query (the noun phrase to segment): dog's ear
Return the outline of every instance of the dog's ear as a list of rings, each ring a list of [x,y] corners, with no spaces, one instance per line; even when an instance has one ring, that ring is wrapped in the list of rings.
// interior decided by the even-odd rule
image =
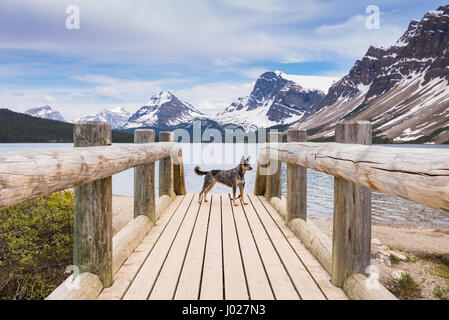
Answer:
[[[244,156],[242,156],[240,163],[241,164],[243,164],[245,160]]]
[[[248,162],[250,162],[250,157],[252,156],[248,156],[246,160]]]

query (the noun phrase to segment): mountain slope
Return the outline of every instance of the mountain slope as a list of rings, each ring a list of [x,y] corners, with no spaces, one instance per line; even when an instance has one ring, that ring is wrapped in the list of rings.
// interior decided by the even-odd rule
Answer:
[[[29,142],[33,143],[38,142],[65,142],[69,143],[73,142],[73,124],[65,122],[38,118],[26,114],[14,112],[7,109],[0,109],[0,143],[24,143]],[[128,133],[121,132],[114,130],[112,132],[112,138],[113,142],[133,142],[133,135]]]
[[[183,123],[191,122],[196,118],[203,118],[204,114],[188,103],[181,101],[169,91],[162,91],[155,95],[143,106],[130,117],[124,127],[127,129],[143,127],[174,127]]]
[[[420,21],[412,20],[407,30],[394,46],[387,48],[379,48],[371,46],[361,60],[357,60],[348,74],[332,86],[316,112],[305,117],[293,125],[300,128],[311,129],[314,133],[311,138],[329,137],[333,135],[333,126],[339,121],[348,119],[367,120],[373,122],[373,130],[377,137],[394,142],[428,142],[443,143],[449,141],[449,90],[449,5],[427,13]]]
[[[111,125],[112,129],[119,129],[123,127],[126,123],[130,116],[130,113],[126,111],[123,107],[117,107],[110,110],[104,109],[95,115],[87,116],[81,118],[80,121],[96,121],[107,122]]]
[[[67,122],[66,121],[58,111],[53,110],[50,106],[46,105],[47,106],[38,107],[29,109],[24,112],[26,114],[37,117],[45,119],[54,120],[58,121]]]
[[[267,128],[275,125],[291,123],[314,111],[316,106],[320,104],[325,95],[322,91],[314,89],[305,89],[299,84],[286,78],[286,75],[278,71],[276,72],[267,72],[261,75],[257,80],[251,93],[248,97],[239,98],[223,111],[217,115],[215,120],[224,125],[237,125],[243,127],[245,131],[256,130],[259,128]]]

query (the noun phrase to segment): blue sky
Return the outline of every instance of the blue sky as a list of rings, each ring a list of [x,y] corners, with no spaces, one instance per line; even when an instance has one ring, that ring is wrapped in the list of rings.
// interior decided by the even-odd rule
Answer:
[[[338,78],[346,74],[356,59],[361,58],[370,45],[391,46],[405,31],[411,18],[421,19],[425,12],[446,4],[440,1],[392,0],[373,1],[225,0],[69,0],[1,0],[0,5],[0,105],[20,112],[32,107],[48,104],[60,111],[69,120],[107,108],[121,105],[133,113],[159,90],[169,90],[206,113],[213,114],[222,110],[238,97],[248,95],[258,75],[267,70],[281,70],[289,74],[322,76]],[[64,12],[70,3],[78,6],[80,13],[80,30],[67,30],[65,24],[68,15]],[[371,31],[365,27],[366,16],[365,10],[371,4],[380,8],[380,29]]]

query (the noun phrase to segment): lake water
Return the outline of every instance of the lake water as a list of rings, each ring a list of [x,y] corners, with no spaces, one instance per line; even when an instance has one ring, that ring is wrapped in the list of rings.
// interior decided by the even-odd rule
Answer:
[[[187,192],[198,193],[202,188],[203,178],[195,174],[193,168],[199,164],[203,170],[214,169],[227,169],[235,167],[242,154],[251,155],[251,161],[254,170],[249,172],[245,176],[246,185],[245,190],[249,193],[253,192],[255,179],[258,150],[256,144],[205,144],[201,145],[181,144],[183,149],[184,167]],[[409,201],[373,191],[372,200],[372,212],[373,220],[378,223],[393,224],[417,225],[429,227],[436,227],[449,229],[449,213],[432,209]],[[332,218],[333,206],[333,176],[308,169],[307,207],[309,216],[326,219]],[[123,195],[133,195],[133,168],[113,176],[113,193]],[[0,144],[0,152],[5,152],[29,150],[63,148],[73,148],[73,144],[24,144]],[[211,192],[229,192],[230,188],[217,183]],[[286,191],[286,167],[283,163],[282,191],[284,196]],[[441,145],[418,145],[412,147],[440,148],[449,147]],[[411,147],[411,145],[393,145],[397,147]],[[158,175],[156,174],[156,187],[158,184]],[[156,173],[159,166],[156,162]],[[225,164],[221,163],[223,158]]]

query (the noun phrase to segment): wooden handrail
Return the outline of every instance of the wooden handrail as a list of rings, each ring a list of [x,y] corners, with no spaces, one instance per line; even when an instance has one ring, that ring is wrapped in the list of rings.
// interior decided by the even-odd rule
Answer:
[[[336,176],[362,185],[380,192],[399,197],[437,209],[449,211],[449,149],[438,149],[438,152],[431,152],[426,148],[407,148],[371,146],[348,144],[343,145],[339,143],[317,143],[307,142],[305,143],[289,143],[267,144],[260,149],[260,156],[304,167]]]
[[[182,147],[174,142],[158,142],[160,143],[137,144],[124,144],[108,146],[90,147],[83,147],[71,149],[61,149],[0,153],[0,209],[8,207],[39,196],[85,184],[97,180],[106,178],[118,173],[134,167],[149,164],[169,156],[173,150],[177,151]]]
[[[255,194],[264,195],[283,216],[287,223],[330,274],[334,285],[344,288],[348,291],[356,290],[358,294],[370,296],[363,282],[358,281],[358,287],[354,288],[354,277],[367,273],[371,255],[371,189],[422,204],[437,209],[449,211],[449,150],[440,149],[432,153],[429,149],[384,147],[371,146],[372,128],[368,121],[345,121],[336,125],[335,135],[337,143],[314,143],[297,141],[307,141],[306,131],[291,128],[287,133],[289,143],[268,143],[260,148],[255,190]],[[307,215],[307,183],[306,168],[334,175],[334,201],[332,253],[330,253],[330,243],[321,238],[306,221]],[[269,176],[279,168],[281,162],[287,162],[287,200],[283,201],[276,194],[270,201],[268,192],[271,182],[279,183],[278,179]],[[376,294],[384,298],[392,298],[383,287]],[[268,176],[264,179],[260,178],[262,173]],[[274,164],[273,170],[269,167]]]

